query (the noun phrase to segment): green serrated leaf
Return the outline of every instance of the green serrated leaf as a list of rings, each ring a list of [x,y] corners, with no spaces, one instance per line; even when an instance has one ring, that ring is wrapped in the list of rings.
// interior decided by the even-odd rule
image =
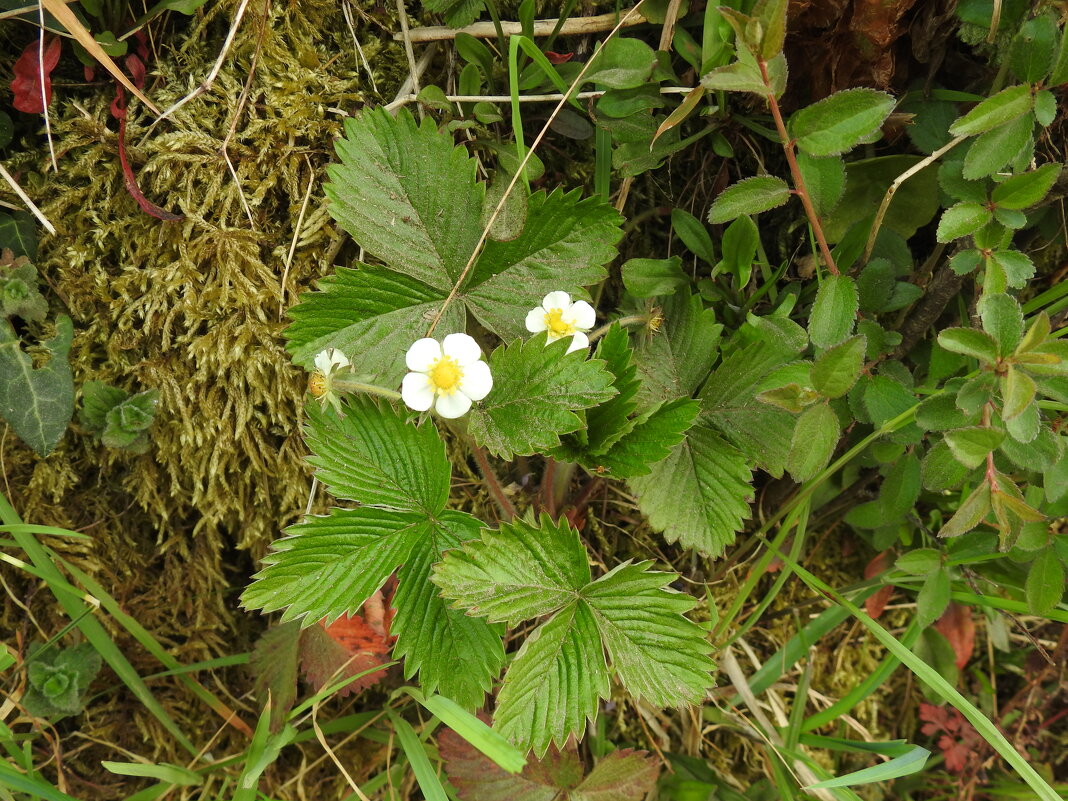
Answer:
[[[532,748],[537,756],[543,756],[552,741],[562,746],[571,735],[581,739],[588,721],[596,720],[599,702],[610,697],[609,675],[600,637],[593,614],[586,604],[575,601],[556,614],[527,638],[513,660],[498,694],[493,727],[512,742],[523,748]]]
[[[988,454],[998,447],[1004,437],[1004,433],[995,429],[974,426],[948,431],[945,435],[945,440],[955,458],[962,464],[971,469],[977,468],[985,461]]]
[[[859,303],[856,284],[852,277],[831,275],[824,279],[819,287],[809,321],[809,335],[813,343],[819,347],[828,348],[841,342],[851,335],[854,329]]]
[[[80,423],[93,434],[102,434],[106,424],[106,415],[111,409],[125,401],[130,396],[125,390],[107,385],[99,381],[87,381],[82,386],[82,407],[79,417]]]
[[[1003,293],[993,294],[985,293],[981,301],[980,310],[982,323],[984,331],[991,336],[997,344],[997,352],[999,356],[1007,356],[1013,353],[1023,337],[1024,327],[1023,313],[1019,303],[1012,297]]]
[[[304,432],[311,454],[307,460],[316,470],[316,475],[333,496],[366,505],[408,511],[419,511],[428,516],[434,516],[444,508],[448,497],[451,471],[444,444],[432,422],[417,426],[407,422],[407,414],[387,404],[365,396],[357,396],[344,401],[341,417],[332,409],[322,409],[315,405],[307,406],[308,422]]]
[[[950,394],[944,394],[935,396],[924,401],[917,410],[916,417],[917,424],[925,431],[945,431],[975,425],[979,422],[979,413],[968,415],[958,408],[955,402],[955,398]]]
[[[840,200],[845,189],[846,179],[846,165],[840,157],[817,158],[800,151],[797,156],[797,162],[804,180],[806,189],[818,214],[823,214],[834,208]]]
[[[800,483],[808,480],[821,471],[829,462],[841,434],[841,429],[837,415],[827,403],[818,403],[805,410],[798,419],[791,443],[787,466],[793,479]]]
[[[1010,364],[1002,381],[1002,394],[1003,400],[1002,419],[1006,421],[1014,419],[1025,412],[1035,398],[1037,387],[1034,380],[1024,372],[1015,366]]]
[[[450,551],[435,569],[433,580],[442,590],[443,596],[475,614],[494,622],[504,622],[514,627],[523,621],[559,611],[573,601],[576,593],[591,581],[587,556],[576,531],[563,518],[558,523],[543,515],[537,525],[519,519],[501,524],[499,530],[484,530],[482,539],[466,543],[462,550]]]
[[[917,611],[916,616],[917,624],[922,628],[926,628],[940,618],[948,606],[951,594],[951,582],[947,570],[937,570],[927,577],[917,596]]]
[[[69,317],[62,315],[56,319],[56,333],[54,337],[41,343],[50,355],[47,364],[35,368],[32,360],[22,349],[20,340],[8,320],[0,320],[0,414],[10,425],[15,434],[41,456],[45,456],[52,451],[66,430],[74,411],[74,389],[68,354],[73,337],[73,325]]]
[[[850,391],[860,376],[863,365],[867,342],[863,334],[850,338],[828,349],[816,358],[810,371],[811,386],[826,398],[839,398]]]
[[[397,638],[393,654],[404,659],[404,675],[410,679],[418,672],[420,687],[424,693],[436,692],[450,698],[468,711],[480,707],[505,662],[501,627],[492,625],[482,618],[470,616],[459,610],[449,608],[431,579],[431,568],[442,559],[442,554],[478,537],[482,526],[481,521],[462,512],[445,511],[432,531],[432,535],[415,545],[398,574],[399,585],[392,601],[396,612],[390,630]]]
[[[657,706],[666,707],[700,703],[711,683],[711,646],[703,629],[684,616],[696,603],[692,597],[669,588],[668,584],[677,578],[675,574],[650,570],[652,562],[620,565],[585,588],[582,594],[590,608],[610,659],[611,666],[628,692]]]
[[[891,95],[864,87],[837,92],[796,112],[789,120],[789,130],[799,149],[812,156],[830,156],[847,152],[876,132],[897,103]]]
[[[946,210],[943,214],[938,227],[936,237],[939,242],[948,242],[973,233],[988,223],[994,217],[991,209],[977,203],[961,202]]]
[[[642,406],[651,406],[657,403],[692,395],[707,377],[718,355],[720,336],[723,326],[717,323],[714,310],[704,308],[700,296],[682,292],[664,299],[661,311],[663,321],[659,331],[639,341],[634,350],[634,357],[641,383],[637,399]]]
[[[667,458],[654,464],[649,475],[632,479],[630,485],[638,500],[639,506],[653,528],[663,532],[667,540],[712,556],[722,553],[749,514],[748,500],[752,497],[751,472],[747,458],[725,440],[710,426],[699,421]]]
[[[1014,119],[984,132],[971,143],[963,163],[963,178],[970,180],[976,180],[995,173],[1016,157],[1032,140],[1032,133],[1035,121],[1032,115],[1026,113]]]
[[[1046,615],[1055,608],[1063,596],[1065,587],[1065,571],[1064,566],[1054,549],[1048,547],[1034,561],[1029,568],[1025,584],[1025,596],[1030,611],[1037,615]]]
[[[434,120],[428,117],[420,126],[407,109],[401,109],[395,117],[382,108],[366,111],[345,120],[345,135],[335,146],[341,163],[328,167],[329,182],[325,188],[331,214],[360,245],[396,270],[436,289],[448,292],[465,266],[481,233],[481,213],[485,192],[483,185],[475,183],[475,162],[464,149],[456,147],[450,137],[439,134]]]
[[[1022,84],[1007,88],[984,100],[950,126],[949,131],[954,136],[973,136],[993,129],[1027,114],[1033,108],[1033,98],[1030,86]]]
[[[997,270],[1003,278],[1005,286],[1009,288],[1022,289],[1035,274],[1035,267],[1030,257],[1021,252],[1013,250],[1000,250],[989,254],[987,261],[987,287],[991,284],[990,276],[993,270]]]
[[[598,472],[603,472],[618,478],[633,478],[649,474],[654,464],[668,457],[674,447],[680,443],[700,411],[700,404],[689,398],[681,398],[657,406],[637,418],[633,426],[606,452],[582,460],[585,466]]]
[[[961,328],[950,328],[938,333],[938,344],[946,350],[975,358],[984,363],[992,364],[997,361],[998,353],[998,343],[994,338],[985,332],[977,329]]]
[[[960,536],[970,531],[980,524],[991,510],[991,495],[989,483],[983,480],[962,503],[958,509],[939,531],[938,536],[943,538]]]
[[[669,295],[689,284],[689,279],[682,271],[680,257],[675,256],[668,259],[654,259],[640,258],[630,259],[621,266],[621,276],[626,290],[636,298],[647,298],[664,295]]]
[[[704,75],[701,80],[701,84],[708,90],[719,91],[750,92],[765,97],[770,94],[757,65],[738,61],[731,64],[717,67]]]
[[[264,566],[241,597],[244,607],[268,612],[284,609],[282,621],[302,619],[305,627],[325,617],[329,623],[344,614],[354,613],[408,557],[418,542],[434,535],[433,524],[420,514],[365,507],[352,509],[335,509],[327,516],[312,516],[286,530],[286,536],[272,543],[272,551],[263,560]]]
[[[423,336],[441,307],[447,292],[430,287],[414,279],[380,266],[361,265],[359,269],[338,268],[336,274],[319,281],[319,291],[303,294],[300,303],[289,311],[293,322],[286,331],[288,349],[297,363],[310,369],[316,354],[329,347],[337,348],[348,356],[356,373],[393,385],[398,384],[405,373],[404,354],[412,343]],[[440,322],[442,331],[465,331],[466,317],[462,304],[453,303]]]
[[[789,186],[782,179],[772,176],[757,176],[744,179],[724,189],[714,201],[709,212],[708,221],[713,224],[729,222],[740,216],[754,214],[772,209],[784,204],[789,200],[791,193]]]
[[[1010,177],[994,188],[991,197],[992,202],[1001,208],[1010,209],[1025,209],[1038,203],[1046,196],[1061,173],[1063,165],[1056,163],[1050,163],[1030,172]]]
[[[601,360],[587,360],[584,351],[565,353],[570,343],[566,338],[547,344],[543,333],[498,348],[490,355],[489,364],[494,377],[495,387],[485,400],[472,409],[469,419],[469,430],[476,442],[498,456],[525,455],[552,448],[559,444],[560,436],[579,429],[583,422],[576,412],[602,403],[617,394],[612,384],[613,377]]]
[[[1049,14],[1042,14],[1024,22],[1019,28],[1010,46],[1007,60],[1010,68],[1015,76],[1024,83],[1037,83],[1048,75],[1053,65],[1058,32],[1058,28],[1054,17]]]

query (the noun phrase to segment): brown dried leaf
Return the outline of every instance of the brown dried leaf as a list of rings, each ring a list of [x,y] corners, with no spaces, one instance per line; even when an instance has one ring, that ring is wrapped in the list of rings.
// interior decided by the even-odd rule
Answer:
[[[865,600],[865,608],[869,616],[874,619],[879,619],[893,595],[894,587],[887,584]],[[864,573],[864,579],[870,579],[892,566],[890,550],[885,550],[873,558],[866,567]]]
[[[947,639],[953,648],[956,656],[955,662],[958,670],[962,670],[970,659],[974,650],[975,626],[971,609],[964,605],[951,602],[939,620],[934,624],[936,629]]]

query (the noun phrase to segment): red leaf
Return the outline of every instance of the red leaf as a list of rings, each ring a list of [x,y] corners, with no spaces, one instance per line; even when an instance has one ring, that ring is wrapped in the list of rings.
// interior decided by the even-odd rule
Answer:
[[[934,624],[936,629],[947,639],[952,646],[956,655],[956,665],[959,670],[963,669],[970,659],[974,650],[975,626],[970,607],[955,602],[951,602],[939,620]]]
[[[893,594],[894,589],[893,585],[885,585],[865,600],[865,609],[870,617],[877,619],[881,616]],[[884,550],[870,561],[864,570],[864,578],[869,579],[881,573],[890,567],[890,550]]]
[[[553,745],[542,760],[530,757],[524,770],[517,775],[507,773],[454,732],[445,729],[439,739],[439,748],[449,780],[456,787],[460,801],[640,801],[645,798],[655,783],[659,773],[659,763],[644,752],[627,749],[614,752],[599,762],[585,778],[573,739],[562,752]]]
[[[563,54],[550,51],[546,51],[544,54],[549,62],[554,65],[562,64],[570,61],[574,54],[575,53],[569,53]]]
[[[60,38],[46,35],[42,60],[39,40],[32,41],[28,44],[14,64],[14,76],[11,85],[14,96],[13,105],[17,110],[29,113],[42,113],[52,96],[50,75],[58,63],[61,51]],[[44,103],[42,103],[42,74]]]
[[[389,633],[389,625],[393,615],[382,592],[378,591],[365,602],[360,614],[342,617],[328,626],[321,624],[304,629],[300,642],[301,666],[307,680],[318,688],[384,664],[387,660],[394,639]],[[361,691],[380,681],[384,671],[374,671],[345,686],[338,694],[344,696]]]
[[[938,744],[944,755],[946,768],[952,772],[959,773],[964,770],[973,751],[966,746],[947,735],[943,735],[940,739]]]

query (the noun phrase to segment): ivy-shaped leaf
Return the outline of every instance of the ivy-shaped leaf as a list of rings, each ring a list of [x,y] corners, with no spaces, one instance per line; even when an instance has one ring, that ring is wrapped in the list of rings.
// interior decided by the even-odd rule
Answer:
[[[52,451],[67,428],[74,411],[74,389],[68,354],[73,336],[73,326],[70,317],[61,314],[56,321],[56,333],[54,337],[42,343],[49,353],[49,360],[44,366],[35,368],[32,360],[22,349],[20,340],[8,320],[0,320],[0,414],[11,426],[15,433],[41,456],[45,456]]]

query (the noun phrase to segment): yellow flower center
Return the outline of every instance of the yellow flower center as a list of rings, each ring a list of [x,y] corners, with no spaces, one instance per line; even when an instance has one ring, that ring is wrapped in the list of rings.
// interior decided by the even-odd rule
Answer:
[[[428,373],[429,379],[436,393],[444,395],[451,395],[456,391],[463,376],[463,371],[457,362],[449,356],[445,356],[433,363]]]
[[[325,395],[329,388],[329,381],[325,375],[320,371],[316,371],[311,374],[308,383],[308,389],[310,393],[314,398],[319,399]]]
[[[574,326],[563,319],[563,310],[559,308],[554,308],[547,312],[544,319],[547,328],[551,336],[558,338],[575,332]]]

